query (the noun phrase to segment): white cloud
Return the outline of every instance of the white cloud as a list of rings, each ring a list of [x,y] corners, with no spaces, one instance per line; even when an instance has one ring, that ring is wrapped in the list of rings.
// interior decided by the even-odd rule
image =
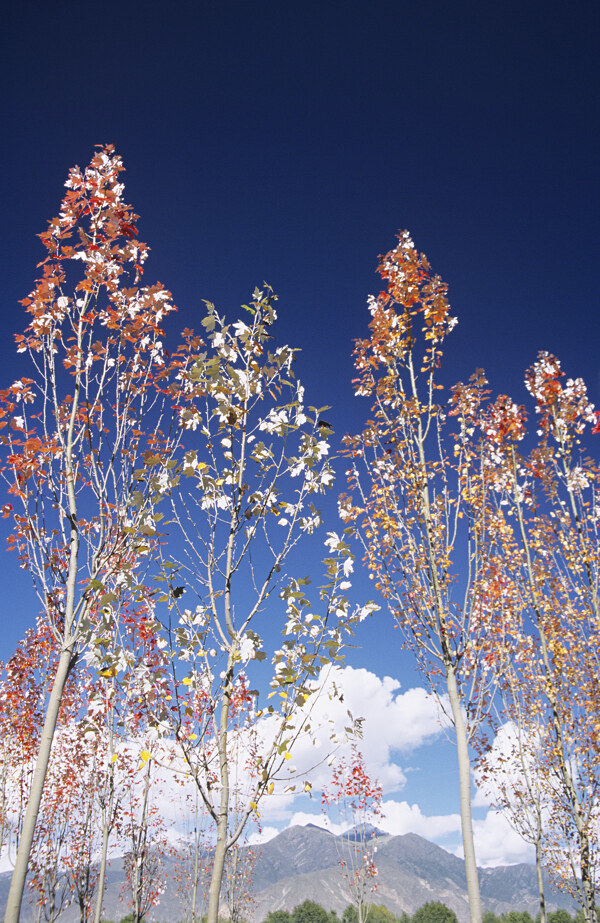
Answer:
[[[507,865],[525,862],[531,863],[535,861],[535,853],[533,847],[526,843],[511,826],[506,818],[499,812],[490,810],[484,819],[475,821],[474,826],[475,849],[478,863],[480,867],[493,867],[499,865]],[[462,856],[462,850],[457,854]]]
[[[320,787],[330,781],[328,758],[332,752],[331,737],[337,735],[342,737],[335,756],[348,756],[350,745],[344,738],[343,729],[348,723],[348,710],[356,717],[363,717],[363,739],[358,741],[371,777],[382,782],[385,796],[382,806],[383,815],[374,822],[389,835],[417,834],[431,841],[452,842],[452,851],[462,856],[460,815],[456,813],[427,815],[419,805],[389,797],[406,784],[405,768],[397,761],[400,754],[408,754],[438,738],[445,728],[445,721],[433,696],[418,687],[401,691],[400,682],[390,677],[379,677],[368,670],[345,667],[330,671],[329,682],[334,682],[344,699],[329,698],[325,691],[314,704],[311,721],[319,728],[315,747],[309,735],[300,736],[292,750],[293,758],[285,764],[285,770],[293,767],[296,771],[276,784],[274,795],[264,795],[259,805],[261,829],[249,828],[248,842],[255,844],[266,842],[287,826],[314,824],[337,834],[345,829],[344,825],[333,822],[321,812]],[[507,820],[495,810],[489,810],[484,818],[473,823],[478,864],[483,867],[532,861],[532,850],[510,826]],[[506,728],[497,739],[498,756],[505,756],[510,742],[510,729]],[[312,798],[304,794],[302,782],[308,777],[312,784]],[[268,736],[271,718],[267,717],[260,722],[263,735]],[[283,792],[284,786],[291,784],[291,778],[298,783],[299,792]],[[487,806],[489,802],[478,789],[476,801]],[[168,808],[169,815],[181,802],[181,794]]]
[[[390,797],[406,785],[406,765],[402,757],[433,741],[443,733],[446,722],[434,697],[421,687],[402,690],[398,680],[349,666],[330,670],[328,683],[335,682],[342,698],[330,698],[326,690],[314,701],[310,720],[317,729],[315,746],[309,734],[301,735],[292,748],[292,759],[285,762],[286,778],[276,783],[274,794],[264,796],[258,806],[262,828],[258,830],[249,822],[248,842],[257,844],[268,840],[284,827],[313,823],[337,833],[343,832],[343,825],[327,819],[321,811],[320,789],[332,779],[329,758],[332,753],[332,736],[340,741],[333,747],[335,757],[348,756],[351,744],[345,737],[344,728],[348,723],[348,710],[355,717],[363,718],[363,739],[357,741],[370,775],[382,784],[384,793],[383,816],[375,820],[376,825],[391,835],[415,833],[433,841],[451,839],[456,853],[460,855],[460,819],[457,813],[426,815],[421,805]],[[175,775],[170,768],[184,769],[174,742],[163,741],[157,748],[158,763],[154,766],[155,795],[166,827],[185,837],[191,830],[191,807],[196,799],[193,781],[183,773]],[[531,860],[531,850],[497,812],[490,810],[484,819],[474,822],[478,864],[488,866]],[[510,737],[510,730],[505,728],[495,744],[499,757],[505,757]],[[257,722],[266,740],[273,718],[268,716]],[[298,782],[298,792],[283,792],[292,779]],[[138,752],[143,743],[130,741],[123,747]],[[304,791],[303,781],[308,778],[312,784],[311,799]],[[476,802],[489,806],[489,800],[479,790]],[[242,748],[238,762],[242,767],[245,761]],[[4,857],[3,868],[9,865]]]
[[[382,805],[383,817],[377,821],[377,826],[385,832],[394,835],[403,835],[409,833],[415,833],[431,841],[449,834],[460,832],[460,815],[456,814],[424,816],[418,804],[409,805],[406,801],[385,800]]]
[[[292,816],[290,820],[289,827],[296,826],[306,826],[312,824],[335,833],[343,832],[342,827],[331,824],[328,818],[321,813],[315,814],[305,811],[296,811]]]
[[[368,670],[346,667],[329,670],[327,684],[335,684],[341,697],[330,698],[326,687],[319,697],[312,699],[311,724],[317,729],[315,735],[301,734],[292,749],[292,759],[284,763],[273,794],[265,794],[259,805],[260,822],[265,825],[261,838],[265,838],[267,830],[295,823],[326,823],[321,813],[320,789],[331,782],[331,760],[349,756],[351,744],[343,730],[349,723],[348,712],[363,719],[363,739],[356,742],[363,755],[370,777],[379,781],[387,795],[403,788],[406,783],[405,773],[397,760],[399,754],[410,752],[438,737],[443,729],[443,720],[436,699],[424,689],[416,687],[402,692],[398,681],[390,677],[381,678]],[[165,820],[175,819],[179,830],[185,832],[183,801],[193,789],[193,783],[171,780],[167,769],[159,772]],[[259,735],[266,741],[272,734],[276,719],[271,715],[258,721]],[[304,780],[309,780],[312,786],[311,799],[304,793]],[[413,818],[415,831],[426,829]],[[241,765],[245,763],[243,747],[237,762]],[[297,785],[298,792],[284,791],[292,785]],[[246,787],[241,777],[241,789]]]
[[[383,816],[377,819],[376,825],[385,833],[396,836],[414,833],[430,841],[445,840],[450,836],[457,845],[451,851],[463,858],[460,814],[434,815],[424,815],[419,805],[387,799],[382,803]],[[489,811],[484,819],[474,821],[474,832],[477,861],[480,868],[534,861],[533,849],[524,842],[499,812]],[[332,823],[324,815],[305,811],[297,811],[291,815],[288,826],[304,826],[310,824],[322,827],[337,835],[346,829],[341,825]],[[269,828],[269,833],[259,841],[263,842],[277,834],[276,828]]]
[[[248,836],[247,841],[248,845],[259,845],[267,842],[277,836],[280,831],[277,827],[271,826],[267,826],[253,832]]]
[[[328,759],[333,752],[337,757],[348,755],[352,743],[346,739],[344,729],[349,723],[349,713],[355,718],[362,718],[363,738],[356,743],[363,754],[370,776],[379,781],[385,792],[399,791],[405,784],[406,778],[401,767],[393,757],[399,752],[407,753],[435,739],[443,730],[443,716],[434,697],[424,689],[416,687],[400,693],[400,683],[390,677],[380,678],[368,670],[347,667],[331,670],[323,691],[312,705],[311,722],[317,730],[314,742],[309,735],[300,736],[293,749],[293,759],[287,768],[297,778],[309,777],[316,792],[331,779]],[[267,738],[273,718],[266,718],[262,726],[263,732]],[[327,691],[334,683],[341,696],[330,698]],[[332,739],[339,741],[332,746]]]
[[[538,735],[531,730],[519,729],[514,722],[508,721],[499,727],[491,747],[475,769],[474,776],[477,789],[474,804],[478,806],[492,806],[504,802],[508,796],[513,801],[515,792],[525,792],[524,780],[526,774],[532,789],[536,789],[535,757],[538,747]]]

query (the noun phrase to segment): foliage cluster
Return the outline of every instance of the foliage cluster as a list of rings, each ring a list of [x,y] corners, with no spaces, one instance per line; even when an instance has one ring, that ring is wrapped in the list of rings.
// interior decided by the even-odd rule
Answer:
[[[340,919],[336,911],[328,911],[316,902],[307,899],[292,911],[278,910],[269,912],[262,923],[340,923],[356,923],[358,917],[355,905],[347,905]],[[411,915],[404,912],[396,916],[383,904],[370,904],[368,917],[371,923],[456,923],[456,914],[442,902],[432,901],[425,904]],[[526,911],[507,911],[499,915],[489,910],[484,912],[483,923],[534,923],[532,916]],[[547,917],[548,923],[583,923],[583,915],[580,910],[574,917],[566,910],[560,909],[548,913]],[[130,913],[117,923],[134,923]],[[219,917],[219,923],[230,923],[229,918]],[[206,915],[199,922],[206,923]],[[102,923],[113,923],[113,921],[103,920]],[[539,923],[539,913],[534,922]]]
[[[421,906],[411,915],[405,912],[397,916],[383,904],[368,904],[368,923],[456,923],[456,914],[442,902],[432,901]],[[307,900],[292,911],[271,911],[265,918],[264,923],[335,923],[339,918],[335,911],[327,911],[320,905],[313,901]],[[534,923],[532,916],[526,911],[508,911],[499,915],[489,910],[484,912],[483,923]],[[572,917],[565,909],[548,912],[548,923],[578,923],[582,917],[581,911],[576,917]],[[342,923],[357,923],[358,913],[355,905],[350,904],[345,909],[341,917]],[[535,923],[540,923],[538,914]]]
[[[203,897],[212,923],[225,896],[234,922],[242,920],[250,897],[239,851],[249,819],[259,822],[261,801],[277,793],[310,792],[312,782],[296,769],[292,755],[301,740],[316,742],[315,708],[319,695],[340,695],[326,680],[357,624],[379,607],[349,604],[356,538],[368,570],[454,731],[459,770],[461,823],[471,921],[482,920],[471,806],[474,762],[480,786],[536,851],[541,923],[547,923],[542,869],[580,904],[586,923],[595,923],[600,852],[600,469],[587,450],[600,425],[582,379],[566,377],[557,358],[543,351],[524,375],[533,414],[507,394],[494,397],[482,370],[448,390],[439,370],[455,321],[445,286],[406,232],[378,264],[384,290],[369,300],[369,334],[355,346],[356,394],[371,403],[361,432],[342,441],[348,487],[338,506],[344,528],[327,531],[317,503],[332,486],[331,428],[294,375],[295,349],[274,343],[275,297],[268,286],[256,290],[235,323],[206,303],[201,333],[186,329],[171,350],[164,329],[175,308],[164,286],[141,284],[148,247],[137,239],[137,216],[123,198],[122,160],[109,145],[99,150],[85,170],[71,170],[59,214],[40,237],[45,249],[40,275],[24,302],[29,324],[15,340],[28,372],[0,391],[0,475],[8,491],[0,512],[12,524],[9,546],[32,577],[42,611],[0,676],[0,835],[14,866],[5,921],[17,923],[27,878],[48,923],[70,902],[78,903],[81,921],[99,923],[108,854],[117,844],[123,849],[134,923],[140,923],[163,893],[160,858],[169,847],[159,802],[163,777],[181,781],[194,827],[179,877],[195,920]],[[381,793],[355,750],[350,764],[339,763],[323,801],[353,819],[380,811]],[[339,859],[351,892],[358,923],[386,914],[365,900],[376,884],[375,859],[366,841]],[[310,578],[293,573],[294,556],[322,532],[324,575],[311,599]],[[309,923],[320,910],[309,901],[294,910],[293,923]],[[440,923],[444,905],[431,904],[414,923]],[[199,859],[208,847],[212,858],[207,876]],[[344,733],[356,732],[351,714]]]

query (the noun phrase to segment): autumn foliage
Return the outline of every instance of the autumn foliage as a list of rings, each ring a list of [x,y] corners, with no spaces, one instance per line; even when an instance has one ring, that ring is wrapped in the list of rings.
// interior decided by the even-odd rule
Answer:
[[[565,376],[557,358],[543,351],[524,377],[533,412],[506,394],[494,397],[483,370],[447,389],[440,367],[454,325],[446,287],[405,231],[377,267],[384,286],[369,302],[369,334],[354,349],[356,395],[370,402],[362,432],[344,439],[347,488],[338,505],[345,529],[328,528],[317,504],[332,487],[331,429],[294,374],[295,349],[273,344],[277,299],[269,287],[255,288],[241,318],[232,323],[207,302],[200,333],[186,329],[172,351],[165,348],[165,320],[176,309],[162,284],[141,284],[149,247],[137,239],[137,216],[123,198],[122,163],[111,145],[99,149],[86,169],[70,171],[60,212],[40,237],[45,250],[40,276],[23,304],[29,321],[15,340],[28,372],[0,391],[0,474],[7,488],[0,515],[12,523],[8,545],[32,577],[40,605],[30,631],[4,668],[0,690],[0,827],[3,845],[15,865],[5,921],[17,923],[26,875],[49,922],[71,901],[78,902],[81,921],[99,921],[110,846],[124,850],[132,912],[138,920],[160,899],[166,836],[156,801],[160,777],[179,778],[183,799],[194,803],[198,822],[183,873],[193,883],[192,918],[206,891],[209,923],[215,923],[225,889],[234,914],[249,902],[239,852],[248,822],[260,818],[260,803],[279,792],[309,792],[311,782],[294,776],[291,752],[301,738],[316,738],[312,714],[329,666],[338,663],[354,626],[379,608],[371,602],[355,607],[347,596],[355,563],[351,535],[361,543],[366,567],[456,734],[462,827],[472,922],[481,918],[471,812],[471,767],[476,758],[480,779],[499,777],[492,740],[517,727],[496,789],[499,806],[520,804],[512,820],[531,841],[555,881],[580,901],[587,923],[594,923],[600,843],[600,729],[599,466],[585,454],[600,426],[582,380]],[[362,755],[354,748],[350,761],[338,760],[322,805],[344,811],[358,832],[340,861],[361,922],[376,875],[372,841],[359,833],[381,811],[381,787],[369,779]],[[309,578],[292,572],[298,546],[323,531],[324,574],[312,599]],[[199,874],[199,855],[208,843],[213,852],[210,874]]]
[[[535,790],[543,793],[541,852],[555,881],[578,897],[588,920],[593,920],[598,827],[598,550],[597,511],[598,466],[585,455],[586,438],[598,431],[597,416],[581,379],[567,379],[555,357],[543,351],[524,378],[533,403],[535,425],[530,428],[526,408],[505,394],[494,398],[482,370],[448,391],[438,378],[443,346],[454,325],[444,283],[432,274],[427,261],[404,232],[397,247],[380,260],[379,271],[387,287],[369,302],[371,336],[356,345],[357,394],[370,397],[373,409],[362,435],[346,438],[349,491],[340,501],[340,512],[363,542],[367,564],[434,691],[447,694],[457,737],[461,778],[461,807],[472,919],[479,917],[471,827],[468,740],[482,751],[495,728],[492,705],[496,691],[505,704],[504,720],[521,722],[522,732],[536,736]]]
[[[365,923],[369,914],[368,896],[377,889],[377,868],[375,859],[376,847],[374,840],[375,830],[373,826],[381,816],[382,786],[370,778],[362,755],[354,743],[349,761],[343,758],[336,761],[332,768],[331,781],[322,791],[322,807],[328,818],[348,827],[341,839],[336,839],[339,855],[340,870],[348,888],[351,899],[356,909],[359,923]]]
[[[372,610],[352,608],[345,595],[353,557],[343,534],[327,533],[326,575],[314,607],[307,594],[308,579],[285,573],[284,566],[299,542],[323,526],[316,499],[333,484],[328,441],[316,407],[304,404],[304,389],[293,375],[294,349],[271,346],[276,300],[270,289],[255,290],[242,320],[232,324],[207,304],[203,337],[188,329],[170,355],[164,348],[163,322],[174,309],[169,292],[160,284],[140,284],[149,248],[137,239],[137,216],[123,198],[122,162],[110,145],[100,149],[86,169],[70,171],[60,212],[41,236],[46,252],[41,276],[24,302],[30,321],[16,343],[31,371],[0,392],[0,444],[5,448],[0,470],[9,494],[1,515],[14,521],[9,544],[33,578],[50,643],[47,687],[29,718],[42,726],[27,768],[26,802],[6,918],[15,923],[50,790],[64,784],[53,776],[59,738],[67,731],[61,714],[70,681],[86,692],[88,713],[82,727],[100,743],[97,798],[103,833],[96,917],[99,921],[108,842],[124,835],[125,786],[119,736],[144,737],[140,758],[148,773],[129,790],[143,801],[129,830],[132,907],[138,918],[158,892],[149,888],[150,854],[147,847],[151,771],[161,739],[170,742],[160,761],[170,772],[184,774],[196,786],[217,838],[209,894],[209,920],[216,921],[227,854],[233,850],[300,734],[312,733],[310,715],[321,669],[336,660],[353,624]],[[246,677],[254,662],[271,660],[271,692],[261,709]],[[276,609],[285,614],[279,642],[267,649],[256,623]],[[269,737],[256,733],[261,716],[271,718]],[[234,781],[241,758],[246,771],[245,790]]]

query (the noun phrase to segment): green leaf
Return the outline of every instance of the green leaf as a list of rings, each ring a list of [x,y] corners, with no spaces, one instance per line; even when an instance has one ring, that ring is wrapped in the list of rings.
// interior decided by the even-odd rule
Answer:
[[[97,590],[105,590],[104,584],[100,581],[96,579],[92,579],[88,585],[88,589]]]

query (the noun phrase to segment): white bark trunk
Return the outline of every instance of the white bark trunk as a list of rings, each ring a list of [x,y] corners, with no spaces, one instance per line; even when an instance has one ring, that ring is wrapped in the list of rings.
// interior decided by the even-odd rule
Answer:
[[[546,923],[546,914],[545,897],[543,880],[542,860],[540,842],[540,836],[536,843],[536,865],[540,911],[540,919],[539,923]]]
[[[459,775],[461,823],[467,887],[471,923],[481,923],[482,916],[478,872],[475,855],[471,806],[471,793],[470,762],[467,735],[455,673],[451,664],[446,664],[446,681],[456,735]]]
[[[114,768],[111,767],[109,783],[110,789],[108,803],[105,808],[103,823],[103,832],[102,847],[94,918],[94,923],[101,923],[102,908],[105,885],[107,862],[108,847],[114,801]]]
[[[218,742],[220,770],[221,791],[219,811],[217,819],[217,835],[211,879],[209,890],[207,914],[207,923],[218,923],[219,903],[226,855],[227,851],[229,808],[229,771],[227,747],[229,712],[233,670],[232,663],[233,659],[231,655],[221,709],[219,738]]]

